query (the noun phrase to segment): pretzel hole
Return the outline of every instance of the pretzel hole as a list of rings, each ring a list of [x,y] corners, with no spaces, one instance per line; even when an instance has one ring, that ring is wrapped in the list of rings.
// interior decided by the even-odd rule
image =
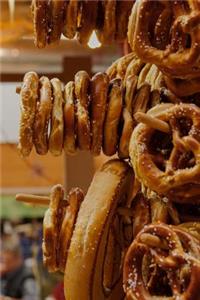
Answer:
[[[193,124],[193,123],[192,119],[191,119],[187,117],[179,117],[181,118],[177,118],[176,122],[177,128],[178,128],[180,137],[187,136],[188,136]]]
[[[154,260],[150,254],[145,254],[143,258],[142,265],[142,274],[143,280],[151,295],[156,296],[166,296],[170,297],[173,296],[167,277],[167,272],[159,267],[157,264],[155,264]]]
[[[190,151],[186,152],[177,151],[173,159],[172,166],[174,170],[190,168],[194,167],[196,162],[194,154]]]
[[[149,141],[148,148],[148,152],[152,155],[152,159],[158,169],[164,172],[166,168],[166,160],[168,160],[170,156],[171,152],[173,148],[172,140],[172,136],[169,134],[161,132],[162,131],[155,130],[152,135]]]

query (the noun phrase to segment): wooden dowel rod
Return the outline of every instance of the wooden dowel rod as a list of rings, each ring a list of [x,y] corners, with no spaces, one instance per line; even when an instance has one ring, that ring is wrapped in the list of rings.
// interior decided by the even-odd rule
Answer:
[[[40,196],[28,194],[17,194],[16,197],[16,201],[27,203],[35,205],[41,205],[48,206],[50,202],[50,200],[48,196]]]
[[[137,122],[140,122],[145,124],[149,126],[150,127],[163,132],[166,133],[170,133],[170,128],[168,124],[166,122],[159,119],[155,117],[153,117],[149,115],[142,112],[138,112],[134,114],[134,117]]]

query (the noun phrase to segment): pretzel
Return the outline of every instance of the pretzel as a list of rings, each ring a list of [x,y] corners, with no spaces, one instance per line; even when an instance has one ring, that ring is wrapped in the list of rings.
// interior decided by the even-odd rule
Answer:
[[[63,206],[64,192],[63,187],[60,185],[56,185],[51,189],[50,196],[50,202],[49,207],[45,213],[43,223],[43,241],[42,245],[43,255],[43,262],[46,267],[47,267],[49,272],[54,272],[58,270],[57,251],[59,234],[64,214],[65,214],[66,208],[67,207]]]
[[[92,137],[91,152],[95,155],[99,155],[100,151],[101,151],[103,135],[103,127],[107,102],[107,96],[109,80],[107,75],[104,73],[97,73],[92,77],[91,84],[91,129]]]
[[[145,197],[143,193],[139,192],[134,199],[134,203],[133,210],[134,214],[133,215],[133,237],[135,238],[138,233],[143,229],[145,225],[149,224],[151,222],[151,218],[150,207],[148,199]]]
[[[74,231],[69,248],[65,272],[64,281],[65,299],[79,299],[81,290],[81,299],[96,299],[98,294],[99,299],[105,299],[108,295],[110,299],[123,298],[121,271],[121,265],[124,249],[116,245],[117,238],[121,235],[119,231],[115,232],[115,228],[118,229],[117,219],[114,221],[116,214],[117,207],[122,200],[127,200],[133,177],[132,170],[127,163],[117,160],[111,160],[103,165],[99,171],[97,171],[94,177],[83,202],[80,208]],[[115,271],[113,277],[112,267]]]
[[[200,111],[198,107],[192,104],[187,104],[173,105],[167,104],[158,106],[149,111],[150,116],[157,118],[168,123],[171,129],[171,134],[165,134],[148,127],[147,125],[139,124],[135,129],[132,135],[130,143],[130,155],[137,178],[141,181],[143,185],[161,195],[168,197],[173,201],[190,202],[199,202],[199,179],[200,165],[198,156],[200,150],[199,141],[200,119]]]
[[[118,41],[122,41],[125,39],[127,35],[128,19],[131,13],[132,6],[134,5],[134,0],[130,1],[125,1],[121,0],[123,1],[116,1],[116,28],[115,39]]]
[[[199,61],[200,45],[198,35],[198,28],[200,21],[199,4],[195,1],[191,0],[186,2],[185,5],[179,1],[153,1],[143,0],[138,3],[136,8],[132,12],[129,22],[129,41],[132,48],[141,59],[147,62],[156,64],[165,73],[174,77],[189,78],[199,77],[200,72]],[[155,41],[160,41],[156,43]]]
[[[162,300],[163,299],[198,299],[199,295],[200,262],[199,258],[200,252],[200,248],[199,241],[187,232],[175,226],[168,226],[164,224],[152,224],[145,227],[141,230],[127,251],[124,264],[123,280],[127,299],[141,300],[152,299]]]
[[[62,93],[62,88],[60,80],[54,77],[51,81],[53,93],[53,97],[54,101],[53,102],[53,107],[51,121],[51,130],[49,140],[49,150],[53,155],[57,156],[61,154],[62,152],[64,133],[64,126],[63,113],[63,109],[64,101]]]
[[[188,222],[184,223],[178,225],[180,226],[177,226],[183,230],[186,230],[190,234],[200,241],[200,222]]]
[[[33,0],[31,6],[33,19],[34,29],[35,45],[39,48],[43,48],[45,47],[47,42],[48,28],[48,16],[49,10],[48,1],[44,0]]]
[[[122,126],[121,137],[120,137],[118,153],[120,158],[128,158],[129,156],[129,144],[132,132],[133,132],[134,127],[135,123],[133,119],[132,114],[133,107],[132,107],[136,91],[137,83],[137,77],[134,75],[128,77],[124,83],[125,87],[125,93],[124,100],[125,104],[123,109],[122,120],[123,124]]]
[[[101,13],[103,17],[101,21],[102,24],[99,24],[97,32],[98,39],[104,44],[107,44],[113,41],[115,37],[116,27],[116,2],[118,1],[114,0],[105,0],[100,2],[101,8],[100,14]]]
[[[64,273],[67,259],[68,251],[75,226],[80,206],[84,198],[84,195],[81,189],[77,188],[74,188],[69,191],[67,198],[68,204],[67,208],[66,206],[66,211],[62,220],[62,222],[59,233],[57,253],[58,265],[59,270]]]
[[[119,135],[118,131],[119,129],[119,124],[123,101],[122,97],[122,93],[121,80],[119,79],[115,79],[110,82],[109,86],[108,99],[108,104],[105,118],[103,136],[103,151],[105,155],[111,156],[115,154],[116,153]]]
[[[51,84],[48,78],[44,76],[42,77],[41,77],[39,81],[40,87],[40,93],[39,100],[37,103],[36,114],[34,126],[33,131],[33,139],[36,150],[37,153],[43,155],[47,153],[48,151],[48,128],[51,115],[52,111],[52,97]]]
[[[130,53],[126,55],[122,57],[121,57],[114,62],[106,71],[106,73],[109,77],[110,80],[114,79],[120,77],[118,78],[124,79],[124,75],[126,72],[127,67],[128,67],[132,60],[134,60],[135,56],[135,54],[134,53]]]
[[[168,89],[173,92],[176,96],[180,97],[184,97],[193,95],[196,93],[200,93],[200,78],[197,78],[188,80],[184,80],[176,78],[172,78],[167,76],[164,76],[165,83]]]
[[[60,1],[54,0],[50,0],[49,3],[49,22],[48,27],[49,25],[48,36],[48,44],[54,43],[59,41],[62,32],[63,22],[63,18],[65,6],[65,1],[63,0],[58,0]]]
[[[76,121],[75,108],[75,91],[74,93],[75,88],[74,83],[75,82],[71,81],[66,84],[66,85],[64,89],[64,101],[65,101],[63,114],[64,112],[64,149],[67,154],[74,154],[76,151],[76,134],[75,125]]]
[[[32,149],[33,145],[33,127],[35,118],[36,108],[37,101],[38,97],[39,79],[37,74],[34,72],[29,72],[24,75],[23,83],[20,94],[20,108],[21,114],[20,118],[19,137],[19,141],[18,148],[20,152],[21,155],[25,157],[29,155]]]
[[[62,33],[64,34],[64,36],[70,39],[73,39],[76,33],[77,29],[78,22],[77,20],[79,13],[79,8],[80,4],[79,0],[69,0],[69,2],[66,2],[66,7],[64,15],[64,21]]]
[[[77,38],[81,44],[87,44],[94,28],[96,28],[96,23],[98,8],[98,1],[96,0],[92,0],[94,1],[82,1],[82,9],[80,19],[80,25],[78,29],[77,36]]]
[[[88,108],[89,106],[89,89],[90,79],[88,74],[84,71],[79,71],[75,76],[75,93],[76,97],[77,119],[77,135],[79,148],[82,150],[89,150],[91,141],[90,136],[90,124]]]
[[[126,81],[129,76],[135,75],[139,75],[139,74],[143,68],[145,64],[146,63],[143,63],[140,59],[136,57],[136,58],[133,59],[129,64],[126,69],[125,78],[124,76],[124,81]]]

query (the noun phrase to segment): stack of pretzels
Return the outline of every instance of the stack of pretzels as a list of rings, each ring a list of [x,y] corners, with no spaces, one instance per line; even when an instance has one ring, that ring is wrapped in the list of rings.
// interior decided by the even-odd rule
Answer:
[[[34,144],[38,154],[42,155],[46,154],[48,150],[54,155],[60,155],[64,147],[65,154],[75,154],[77,149],[89,151],[94,155],[99,155],[102,149],[105,155],[111,156],[118,152],[119,158],[129,158],[129,143],[132,132],[137,123],[133,115],[138,111],[146,112],[150,108],[164,99],[164,101],[170,101],[170,95],[164,87],[162,80],[162,75],[155,65],[145,64],[132,53],[119,59],[108,69],[106,73],[97,73],[91,79],[86,71],[79,71],[75,76],[74,81],[68,82],[64,87],[59,79],[55,78],[51,80],[44,76],[40,78],[35,72],[30,72],[25,75],[23,84],[20,91],[21,105],[21,113],[19,143],[19,148],[22,156],[28,156]],[[175,96],[173,101],[178,101]]]
[[[97,171],[85,197],[80,188],[72,189],[65,200],[63,187],[59,185],[53,187],[50,197],[50,204],[44,218],[44,229],[43,250],[44,262],[50,272],[60,271],[64,273],[64,288],[66,300],[107,300],[199,300],[200,272],[200,28],[200,5],[198,0],[179,1],[149,0],[137,0],[134,5],[129,19],[128,32],[129,42],[133,52],[117,60],[103,73],[97,73],[91,79],[85,71],[81,71],[76,74],[74,80],[64,85],[57,79],[39,78],[35,72],[27,73],[20,89],[21,111],[19,143],[18,147],[22,156],[28,156],[34,144],[38,154],[46,154],[48,150],[55,155],[60,155],[63,147],[67,154],[74,154],[78,149],[90,151],[94,155],[100,155],[101,149],[108,157],[118,153],[119,159],[110,160]],[[85,1],[53,1],[33,1],[35,21],[38,17],[36,12],[44,13],[44,8],[52,10],[50,16],[57,16],[59,10],[63,17],[64,7],[68,15],[68,20],[81,12],[73,32],[78,31],[78,38],[85,42],[93,29],[97,10],[101,7],[104,11],[102,15],[110,27],[108,32],[100,31],[103,40],[117,27],[112,17],[116,14],[116,7],[124,4],[125,10],[118,15],[123,19],[132,5],[131,1],[97,1],[93,1],[91,5]],[[46,35],[37,36],[36,43],[43,48],[47,42],[59,39],[63,27],[56,23],[64,17],[54,19],[50,17],[44,31],[37,31]],[[47,28],[52,29],[52,35],[46,32]],[[68,12],[73,8],[75,15]],[[88,15],[87,23],[82,21]],[[68,23],[67,30],[71,28]]]
[[[36,46],[43,49],[47,44],[51,44],[59,41],[62,34],[69,39],[76,37],[81,44],[87,44],[92,33],[95,30],[98,37],[102,44],[108,44],[116,41],[121,42],[125,40],[127,35],[128,20],[134,0],[122,1],[124,0],[104,0],[100,1],[96,0],[89,1],[71,0],[32,0],[32,10],[34,26],[35,42]]]

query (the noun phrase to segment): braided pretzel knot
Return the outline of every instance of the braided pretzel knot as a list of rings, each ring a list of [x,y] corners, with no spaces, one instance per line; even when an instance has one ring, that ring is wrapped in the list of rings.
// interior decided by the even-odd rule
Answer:
[[[174,226],[170,226],[163,224],[152,224],[147,226],[139,233],[134,241],[129,248],[125,258],[124,267],[124,288],[128,299],[151,300],[149,299],[160,300],[164,299],[169,300],[175,299],[178,300],[195,300],[199,299],[200,269],[200,259],[199,261],[200,250],[199,241],[187,232]]]
[[[148,127],[147,125],[139,124],[135,129],[132,135],[130,143],[130,155],[137,178],[141,181],[144,186],[157,193],[168,197],[174,201],[189,202],[199,202],[200,186],[200,110],[197,106],[190,104],[181,104],[177,105],[169,104],[161,104],[150,110],[149,114],[167,122],[171,128],[170,133],[166,134]]]
[[[162,71],[169,75],[182,78],[192,78],[200,75],[199,61],[200,55],[200,38],[199,34],[200,14],[200,6],[199,2],[195,0],[181,1],[164,1],[160,0],[156,1],[143,0],[138,2],[131,15],[129,23],[129,39],[132,49],[134,49],[137,55],[146,62],[154,63],[158,65]]]

